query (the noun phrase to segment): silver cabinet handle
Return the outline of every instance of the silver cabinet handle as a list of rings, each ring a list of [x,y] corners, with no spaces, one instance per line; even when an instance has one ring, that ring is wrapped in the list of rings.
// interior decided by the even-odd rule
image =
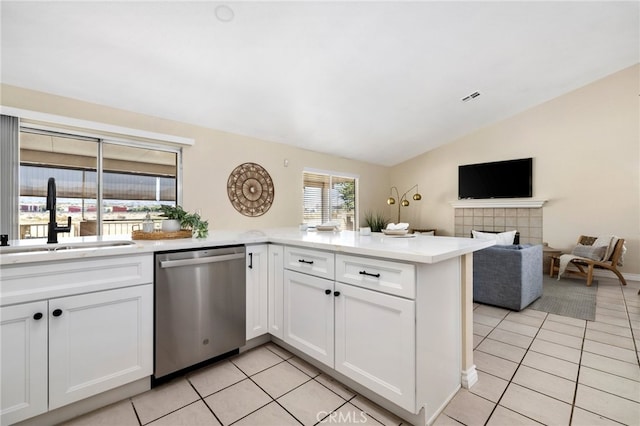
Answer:
[[[221,262],[230,260],[241,259],[245,259],[245,254],[241,253],[233,254],[214,256],[201,258],[178,260],[174,260],[160,261],[160,268],[169,268],[173,267],[195,265]]]

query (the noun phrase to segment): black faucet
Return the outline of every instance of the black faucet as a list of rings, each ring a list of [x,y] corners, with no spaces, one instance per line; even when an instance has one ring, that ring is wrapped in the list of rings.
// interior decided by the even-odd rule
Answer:
[[[58,226],[56,220],[56,186],[54,177],[50,177],[48,180],[46,206],[46,210],[49,210],[48,236],[47,243],[58,243],[57,236],[58,233],[69,232],[71,231],[71,216],[68,217],[67,226]]]

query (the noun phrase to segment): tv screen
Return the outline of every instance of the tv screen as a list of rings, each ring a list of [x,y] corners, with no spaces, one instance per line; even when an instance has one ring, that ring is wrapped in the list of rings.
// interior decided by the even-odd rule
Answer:
[[[459,166],[459,199],[517,198],[532,197],[532,158],[526,158],[513,160],[463,165]]]

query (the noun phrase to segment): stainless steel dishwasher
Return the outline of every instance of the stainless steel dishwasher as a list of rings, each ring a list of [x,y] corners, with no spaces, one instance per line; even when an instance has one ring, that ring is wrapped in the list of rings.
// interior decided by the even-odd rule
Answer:
[[[154,375],[156,379],[242,347],[246,342],[246,314],[245,255],[245,246],[228,247],[157,253],[155,257],[155,362]]]

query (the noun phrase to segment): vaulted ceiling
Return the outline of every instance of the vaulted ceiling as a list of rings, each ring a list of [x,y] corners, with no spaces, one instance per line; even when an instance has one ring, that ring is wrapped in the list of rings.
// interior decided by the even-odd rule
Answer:
[[[363,2],[359,1],[295,2],[227,2],[153,1],[127,2],[1,1],[1,79],[3,83],[286,144],[383,165],[393,165],[639,62],[640,58],[640,3],[603,1],[534,2]],[[476,91],[480,94],[467,102],[461,100]]]

